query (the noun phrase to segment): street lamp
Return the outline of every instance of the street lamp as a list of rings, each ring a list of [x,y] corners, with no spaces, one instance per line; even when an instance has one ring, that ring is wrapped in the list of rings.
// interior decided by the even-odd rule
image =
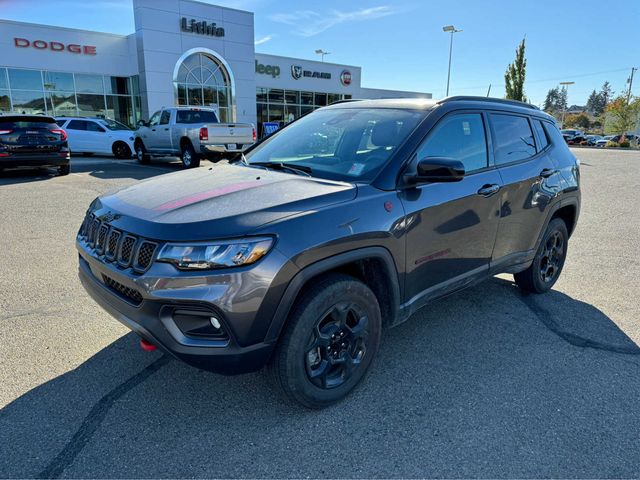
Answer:
[[[449,94],[450,76],[451,67],[453,37],[454,33],[462,32],[462,30],[457,30],[453,25],[443,26],[443,31],[451,33],[450,42],[449,56],[448,73],[447,81],[446,96],[450,95]]]
[[[566,98],[568,99],[568,86],[576,83],[573,81],[567,81],[565,82],[561,82],[558,84],[562,85],[564,90],[566,94]],[[561,125],[563,129],[564,127],[564,121],[566,109],[566,103],[564,103],[563,106],[562,116],[561,121]]]
[[[321,49],[316,49],[315,52],[316,54],[321,55],[321,61],[324,62],[324,56],[327,55],[331,54],[331,52],[328,52]]]

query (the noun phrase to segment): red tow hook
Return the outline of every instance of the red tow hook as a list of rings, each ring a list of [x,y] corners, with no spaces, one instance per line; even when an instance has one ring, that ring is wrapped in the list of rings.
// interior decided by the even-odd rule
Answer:
[[[158,348],[157,347],[144,339],[141,339],[140,341],[140,345],[143,350],[148,351],[154,351]]]

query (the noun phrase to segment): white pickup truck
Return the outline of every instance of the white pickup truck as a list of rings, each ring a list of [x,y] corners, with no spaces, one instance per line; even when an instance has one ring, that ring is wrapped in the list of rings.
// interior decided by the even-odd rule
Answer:
[[[191,168],[199,166],[201,157],[216,161],[226,158],[235,158],[256,141],[256,131],[254,126],[250,124],[230,123],[219,123],[216,111],[212,109],[191,107],[176,107],[163,109],[154,113],[148,122],[140,121],[135,134],[134,145],[136,157],[139,162],[144,164],[149,163],[154,156],[179,156],[185,168]]]

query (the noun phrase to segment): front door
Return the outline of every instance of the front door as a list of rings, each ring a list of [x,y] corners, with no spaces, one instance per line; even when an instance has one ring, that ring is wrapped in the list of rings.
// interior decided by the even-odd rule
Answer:
[[[481,112],[449,113],[436,124],[418,150],[415,161],[429,157],[446,157],[461,161],[465,167],[465,177],[459,182],[426,184],[405,190],[401,194],[406,216],[406,266],[405,299],[407,306],[418,307],[428,300],[461,287],[488,272],[499,222],[499,191],[502,185],[499,173],[489,163],[485,118]]]

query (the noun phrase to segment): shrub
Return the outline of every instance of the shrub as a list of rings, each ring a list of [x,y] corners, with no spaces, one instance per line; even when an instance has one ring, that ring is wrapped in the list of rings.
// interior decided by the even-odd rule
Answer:
[[[620,147],[620,144],[616,142],[612,141],[608,141],[605,146],[605,147],[610,148],[615,148]]]
[[[626,140],[619,143],[619,146],[623,148],[629,148],[630,146],[630,142],[627,140]]]

